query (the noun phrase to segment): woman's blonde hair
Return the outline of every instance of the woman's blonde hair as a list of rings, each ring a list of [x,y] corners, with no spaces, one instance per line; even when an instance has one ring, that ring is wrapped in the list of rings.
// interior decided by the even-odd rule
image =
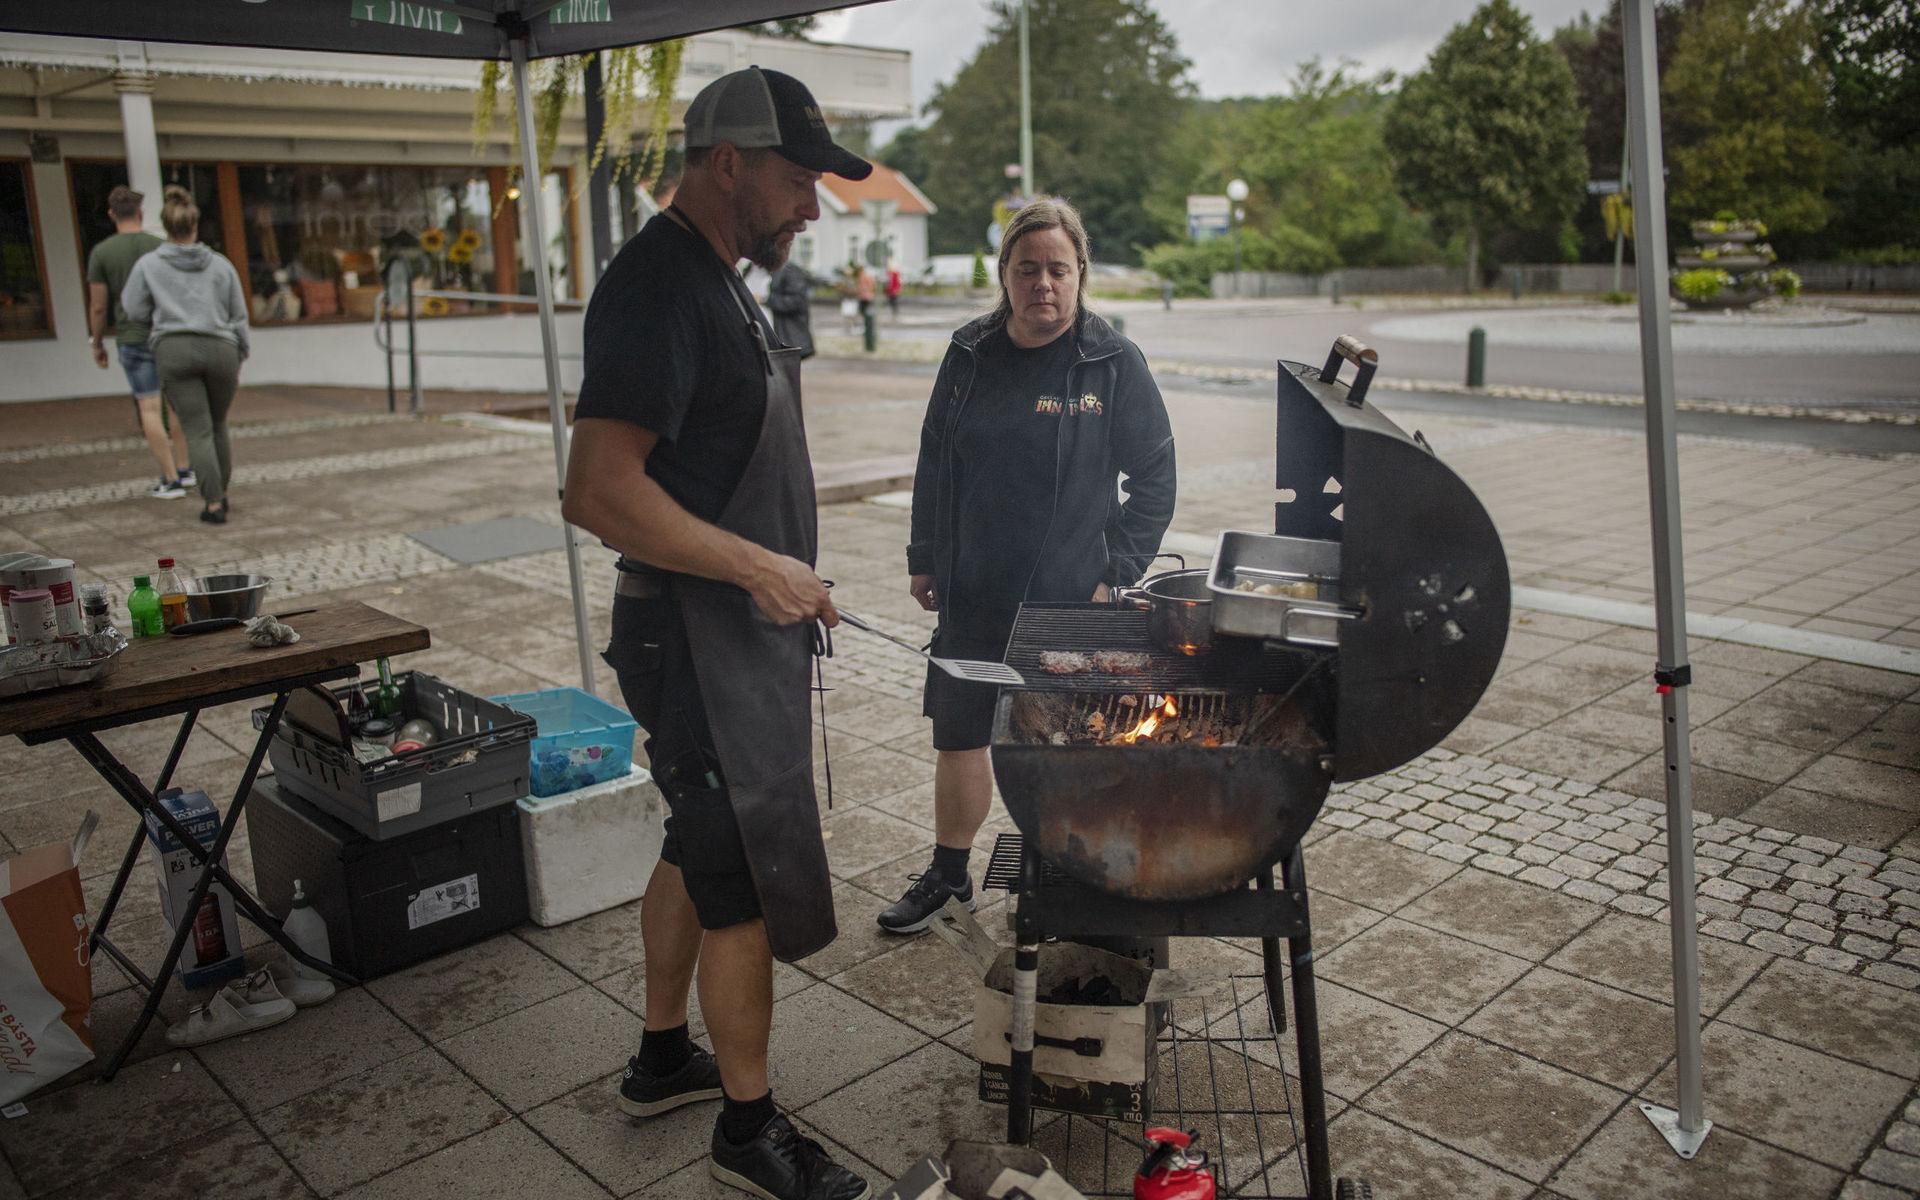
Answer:
[[[201,212],[189,191],[177,185],[170,185],[165,190],[161,218],[163,227],[171,238],[183,240],[193,238],[196,234]]]
[[[1080,214],[1069,202],[1055,199],[1036,199],[1029,202],[1014,212],[1003,232],[999,250],[996,278],[1000,285],[1000,297],[993,316],[1002,323],[1011,316],[1012,308],[1005,281],[1005,275],[1018,242],[1028,234],[1049,229],[1061,229],[1073,244],[1078,262],[1077,311],[1086,310],[1086,293],[1090,259],[1090,244]]]

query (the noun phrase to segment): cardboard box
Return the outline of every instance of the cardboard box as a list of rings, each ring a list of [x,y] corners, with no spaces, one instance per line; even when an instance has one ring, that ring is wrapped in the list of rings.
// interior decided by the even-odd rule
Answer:
[[[880,1195],[879,1200],[1008,1200],[1018,1196],[1031,1200],[1085,1200],[1084,1196],[1053,1171],[1047,1157],[1029,1148],[995,1143],[956,1141],[949,1144],[944,1159],[925,1155]]]
[[[194,927],[185,942],[176,968],[182,980],[190,989],[215,984],[246,972],[234,903],[225,886],[214,880],[209,886],[198,912],[190,916]],[[156,816],[147,812],[144,817],[148,839],[154,844],[162,912],[169,926],[177,930],[185,914],[199,870],[191,852]],[[206,849],[210,849],[219,835],[220,813],[206,793],[175,788],[162,791],[155,799]],[[219,865],[226,867],[224,852]]]
[[[1164,1005],[1175,999],[1220,993],[1231,985],[1227,979],[1190,972],[1152,969],[1138,960],[1071,942],[1047,944],[1040,955],[1035,1009],[1032,1102],[1034,1108],[1139,1123],[1152,1118],[1158,1066],[1156,1046]],[[964,907],[950,901],[930,928],[967,958],[979,974],[974,1025],[974,1053],[981,1066],[979,1093],[981,1100],[1006,1104],[1010,1090],[1014,949],[996,944]],[[1108,1005],[1048,1002],[1045,997],[1099,977],[1109,980],[1122,1003]]]

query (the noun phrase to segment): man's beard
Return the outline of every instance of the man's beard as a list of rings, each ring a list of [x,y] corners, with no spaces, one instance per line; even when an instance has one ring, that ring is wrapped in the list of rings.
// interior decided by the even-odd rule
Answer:
[[[748,244],[745,255],[749,261],[771,273],[778,271],[789,258],[791,242],[781,242],[781,230],[776,230],[772,233],[761,236]]]

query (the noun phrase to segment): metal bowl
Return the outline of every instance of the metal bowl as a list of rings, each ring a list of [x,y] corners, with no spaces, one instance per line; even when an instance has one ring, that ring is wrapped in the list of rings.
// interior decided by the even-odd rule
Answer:
[[[222,574],[194,578],[192,582],[193,589],[186,597],[189,619],[197,621],[218,618],[234,618],[247,619],[259,615],[266,592],[273,580],[268,576],[252,574]]]

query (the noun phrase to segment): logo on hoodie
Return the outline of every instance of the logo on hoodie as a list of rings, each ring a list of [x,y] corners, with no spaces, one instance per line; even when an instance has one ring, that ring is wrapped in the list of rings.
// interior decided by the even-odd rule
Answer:
[[[1043,395],[1036,400],[1035,412],[1039,414],[1077,416],[1081,415],[1098,416],[1103,414],[1103,403],[1097,394],[1088,391],[1075,400]]]

